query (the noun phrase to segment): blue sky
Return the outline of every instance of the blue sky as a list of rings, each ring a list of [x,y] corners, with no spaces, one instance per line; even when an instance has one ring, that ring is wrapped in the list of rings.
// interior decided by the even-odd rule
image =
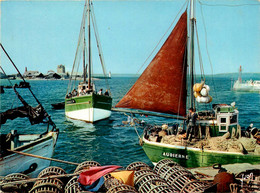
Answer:
[[[84,1],[24,1],[20,0],[10,1],[0,1],[1,5],[1,42],[11,57],[23,74],[25,66],[30,70],[36,70],[45,73],[49,70],[56,71],[57,65],[62,64],[66,66],[66,72],[71,70],[75,54],[84,5]],[[184,0],[170,0],[166,1],[150,0],[137,1],[103,0],[103,1],[93,1],[96,18],[107,70],[117,74],[136,74],[142,65],[170,25],[185,2]],[[238,1],[224,0],[212,1],[201,0],[201,5],[197,2],[196,6],[197,28],[198,26],[199,40],[205,73],[210,74],[224,73],[237,72],[240,64],[245,72],[260,72],[260,2],[256,0],[236,0]],[[2,52],[1,53],[1,64],[8,74],[15,72]],[[102,73],[101,66],[97,58],[96,51],[96,47],[93,43],[94,73]],[[208,50],[213,67],[212,69],[207,55],[205,33],[201,12],[201,7],[204,17],[206,30]],[[149,63],[149,62],[143,66],[141,73]],[[198,64],[198,57],[196,54],[196,61]],[[199,73],[199,67],[195,71]]]

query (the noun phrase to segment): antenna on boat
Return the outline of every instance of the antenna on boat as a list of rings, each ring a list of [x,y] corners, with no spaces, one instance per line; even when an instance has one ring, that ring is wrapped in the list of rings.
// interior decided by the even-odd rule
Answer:
[[[190,0],[190,33],[190,56],[189,60],[190,72],[190,107],[194,108],[195,106],[195,99],[193,94],[194,76],[194,37],[195,19],[195,11],[194,9],[195,3],[194,1],[196,0]]]

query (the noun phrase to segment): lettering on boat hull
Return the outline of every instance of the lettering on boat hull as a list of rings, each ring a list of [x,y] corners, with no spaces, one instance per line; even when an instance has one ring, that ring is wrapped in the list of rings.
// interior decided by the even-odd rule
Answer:
[[[173,153],[165,152],[164,152],[161,154],[165,157],[173,158],[184,159],[188,160],[189,158],[189,156],[187,155]]]

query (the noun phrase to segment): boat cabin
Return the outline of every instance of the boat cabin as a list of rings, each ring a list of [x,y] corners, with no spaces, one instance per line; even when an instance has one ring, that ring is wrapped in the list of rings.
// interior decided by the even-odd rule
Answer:
[[[257,80],[252,83],[256,86],[260,86],[260,80]]]
[[[238,116],[239,112],[238,111],[234,106],[225,104],[213,104],[213,111],[209,112],[198,112],[198,118],[199,116],[197,123],[198,126],[202,127],[202,131],[207,129],[205,128],[208,127],[210,128],[210,136],[212,137],[221,136],[228,132],[231,134],[233,132],[237,133],[238,123]]]

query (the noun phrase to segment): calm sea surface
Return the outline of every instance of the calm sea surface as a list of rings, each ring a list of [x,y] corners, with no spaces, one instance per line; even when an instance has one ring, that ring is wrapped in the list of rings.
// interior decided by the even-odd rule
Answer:
[[[128,120],[124,114],[116,112],[112,112],[112,116],[108,119],[97,123],[93,125],[78,121],[72,122],[66,119],[64,114],[64,110],[53,110],[51,104],[63,101],[69,80],[31,80],[30,83],[34,93],[43,105],[54,121],[60,130],[60,133],[54,155],[54,158],[79,163],[92,160],[99,162],[102,165],[109,165],[113,164],[125,167],[131,163],[137,161],[141,161],[151,165],[151,163],[143,151],[139,144],[137,135],[133,127],[126,126],[122,126],[122,121]],[[240,113],[239,118],[240,125],[245,127],[252,123],[260,129],[260,93],[237,92],[231,91],[231,79],[237,79],[237,77],[231,77],[231,75],[218,75],[206,77],[206,82],[211,88],[210,95],[213,96],[213,103],[224,103],[229,104],[235,101]],[[108,81],[112,92],[113,102],[113,106],[119,101],[137,79],[134,77],[114,77]],[[16,129],[20,132],[29,133],[40,133],[45,131],[44,125],[31,126],[27,118],[19,118],[13,121],[9,121],[1,127],[1,133],[7,133],[11,129]],[[12,89],[5,89],[5,93],[0,95],[1,112],[13,107],[13,108],[21,105],[14,93]],[[28,89],[19,89],[20,93],[29,104],[36,105],[35,101],[31,96]],[[160,118],[150,116],[144,120],[158,124],[167,123],[171,123],[172,119]],[[52,165],[61,167],[69,173],[75,169],[75,166],[60,163],[52,161]],[[96,80],[96,89],[105,88],[105,80]],[[250,76],[243,77],[243,79],[256,79],[260,80],[260,74],[253,74]],[[202,105],[196,109],[210,108],[210,105]],[[8,85],[8,81],[4,80],[0,80],[2,85]],[[142,129],[138,128],[139,135],[142,133]],[[13,84],[18,81],[12,81]]]

